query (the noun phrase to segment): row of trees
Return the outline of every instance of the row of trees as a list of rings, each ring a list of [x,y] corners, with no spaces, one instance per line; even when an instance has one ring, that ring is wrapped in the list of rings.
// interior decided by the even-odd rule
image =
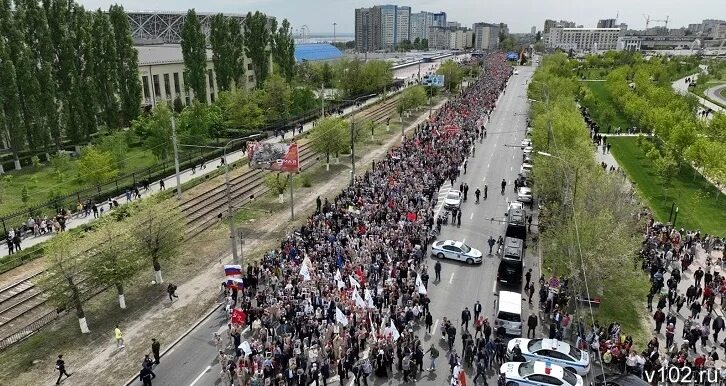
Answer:
[[[234,19],[227,18],[222,14],[215,15],[211,20],[209,44],[213,54],[213,59],[218,87],[222,91],[244,87],[246,70],[245,55],[249,60],[255,73],[256,87],[262,87],[268,77],[270,68],[270,56],[284,79],[288,82],[293,81],[295,67],[294,46],[290,23],[285,18],[278,28],[277,19],[270,19],[263,12],[248,13],[242,25]],[[187,13],[182,29],[182,51],[186,70],[186,82],[196,95],[206,95],[207,55],[206,57],[207,42],[198,17],[194,9],[190,9]]]
[[[555,156],[535,155],[533,173],[535,195],[544,206],[538,218],[543,258],[543,271],[569,278],[576,295],[584,295],[588,288],[591,296],[602,296],[602,309],[613,309],[612,305],[642,302],[645,297],[643,290],[647,290],[647,278],[636,271],[633,261],[638,245],[638,225],[632,214],[638,211],[621,177],[611,173],[605,173],[594,158],[589,133],[574,100],[580,86],[571,71],[560,71],[568,66],[568,59],[564,53],[544,57],[529,86],[529,97],[539,101],[532,104],[532,140],[535,148]],[[642,330],[637,317],[635,325],[623,320],[625,330],[630,334]]]
[[[50,295],[50,301],[59,309],[71,309],[75,310],[82,333],[88,333],[89,329],[85,317],[84,304],[91,292],[98,288],[114,287],[117,291],[120,308],[126,309],[125,288],[128,283],[136,279],[151,267],[154,271],[154,279],[152,283],[159,284],[163,283],[161,262],[172,260],[179,252],[184,232],[184,220],[175,202],[169,200],[162,202],[149,199],[136,206],[129,206],[106,216],[94,224],[94,230],[82,233],[74,232],[64,232],[57,235],[44,244],[44,253],[48,268],[40,283],[45,292]]]
[[[66,139],[75,145],[87,142],[90,136],[102,126],[113,129],[128,125],[140,111],[141,87],[138,77],[137,53],[133,46],[127,15],[121,6],[112,6],[108,13],[100,11],[90,12],[72,1],[45,0],[41,3],[34,0],[0,0],[0,132],[14,154],[16,170],[20,168],[19,153],[25,149],[42,150],[61,149]]]
[[[658,152],[662,155],[654,160],[656,165],[670,165],[675,161],[677,167],[683,166],[683,162],[692,163],[703,170],[706,175],[722,185],[726,182],[726,158],[722,156],[726,148],[726,114],[715,113],[711,120],[700,120],[695,114],[699,104],[695,98],[676,94],[671,87],[669,74],[673,73],[669,64],[662,61],[649,61],[633,66],[621,66],[612,71],[606,80],[606,90],[621,111],[640,127],[652,132],[660,141]]]

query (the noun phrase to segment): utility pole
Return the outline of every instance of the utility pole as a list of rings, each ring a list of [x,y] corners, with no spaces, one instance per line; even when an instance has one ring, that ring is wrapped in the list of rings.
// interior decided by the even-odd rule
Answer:
[[[324,118],[325,114],[324,105],[325,91],[324,87],[324,83],[321,83],[321,97],[320,95],[321,101],[321,118]]]
[[[333,36],[333,45],[335,44],[336,38],[336,29],[337,23],[335,22],[333,22],[333,29],[334,27]]]
[[[178,152],[178,148],[176,134],[176,127],[175,118],[173,114],[171,118],[172,130],[173,148],[174,152],[175,166],[176,177],[177,191],[177,198],[181,200],[181,192],[180,173],[180,169]]]
[[[229,163],[225,161],[225,178],[226,192],[228,208],[228,215],[230,231],[230,235],[233,258],[233,264],[239,264],[239,257],[237,247],[237,241],[236,243],[237,234],[235,221],[231,198],[231,188],[229,180]],[[225,157],[226,155],[226,145],[225,147]]]
[[[290,204],[291,216],[291,220],[294,220],[294,204],[293,187],[293,183],[292,172],[288,173],[288,182],[290,189]]]
[[[354,120],[355,114],[351,114],[351,129],[350,131],[351,135],[350,140],[351,138],[351,176],[350,183],[351,187],[354,183],[355,173],[355,138],[354,134],[355,126],[355,122]]]

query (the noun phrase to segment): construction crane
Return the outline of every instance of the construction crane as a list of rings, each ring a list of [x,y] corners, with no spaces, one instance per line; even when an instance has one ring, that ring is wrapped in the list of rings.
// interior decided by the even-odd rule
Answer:
[[[665,24],[665,28],[667,29],[669,20],[669,16],[667,16],[665,20],[650,19],[650,16],[648,15],[643,15],[646,21],[645,31],[646,30],[647,31],[649,27],[649,25],[651,21],[656,22],[660,22]]]

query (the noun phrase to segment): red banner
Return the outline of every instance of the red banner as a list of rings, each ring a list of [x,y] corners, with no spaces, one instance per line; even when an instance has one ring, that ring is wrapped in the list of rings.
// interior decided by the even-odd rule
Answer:
[[[299,162],[299,149],[296,143],[289,144],[281,143],[255,142],[247,144],[247,156],[250,168],[264,169],[287,172],[298,172],[300,167]]]
[[[244,324],[246,320],[246,314],[240,309],[236,308],[232,310],[231,322],[234,324],[239,325],[244,325]]]

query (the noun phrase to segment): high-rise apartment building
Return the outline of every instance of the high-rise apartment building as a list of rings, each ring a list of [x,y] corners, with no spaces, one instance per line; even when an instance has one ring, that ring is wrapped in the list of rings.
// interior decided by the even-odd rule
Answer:
[[[474,49],[479,50],[493,50],[498,48],[499,38],[499,33],[500,29],[499,25],[487,23],[475,23],[472,28],[474,32]]]
[[[617,47],[618,38],[624,35],[624,31],[619,28],[573,28],[551,27],[545,43],[546,47],[551,48],[555,48],[591,51],[611,50],[615,50]]]
[[[447,28],[439,26],[430,26],[429,29],[429,36],[428,45],[429,49],[438,49],[436,50],[444,49],[448,49],[450,42],[450,32]]]
[[[535,35],[537,31],[537,30],[536,26],[532,26],[531,29],[531,35]]]
[[[446,27],[447,25],[447,16],[445,12],[434,13],[433,25],[439,27]]]
[[[375,51],[381,48],[381,10],[375,6],[370,8],[363,8],[355,9],[355,35],[356,51],[361,52]]]
[[[412,13],[410,16],[410,39],[413,43],[417,37],[419,40],[428,39],[429,37],[429,27],[433,26],[433,20],[434,14],[430,12],[423,11],[418,13]]]
[[[616,23],[616,19],[600,19],[597,24],[597,28],[618,28],[618,26]]]
[[[410,41],[410,25],[411,7],[405,6],[396,7],[396,16],[395,31],[394,46],[399,44],[405,41]]]

